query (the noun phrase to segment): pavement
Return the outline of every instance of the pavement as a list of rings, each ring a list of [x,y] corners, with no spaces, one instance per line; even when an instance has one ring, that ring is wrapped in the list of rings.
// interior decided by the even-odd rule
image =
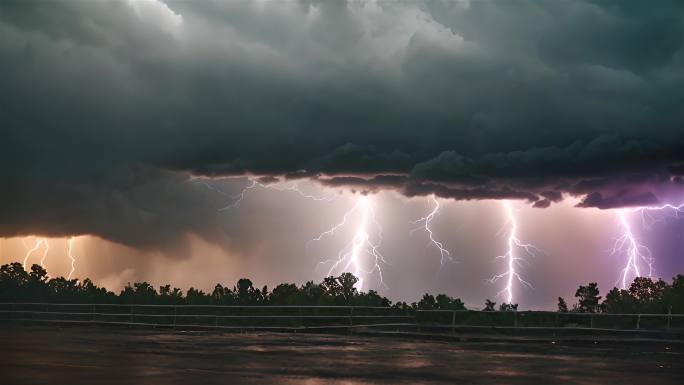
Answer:
[[[30,326],[3,324],[0,333],[0,385],[25,384],[150,384],[438,384],[680,384],[684,383],[684,344],[673,341],[626,340],[622,341],[523,341],[439,340],[397,335],[392,336],[279,333],[234,333],[137,329],[77,326],[67,327],[50,325]]]

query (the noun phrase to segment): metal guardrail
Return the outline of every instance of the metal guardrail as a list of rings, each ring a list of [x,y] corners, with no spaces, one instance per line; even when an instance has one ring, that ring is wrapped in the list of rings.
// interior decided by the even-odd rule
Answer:
[[[437,318],[442,321],[440,324],[431,326],[437,328],[457,328],[461,327],[476,328],[536,329],[566,329],[627,331],[642,330],[671,330],[684,331],[684,314],[641,314],[619,313],[587,313],[540,311],[492,311],[470,310],[421,310],[416,313],[440,314]],[[419,317],[417,324],[424,324]]]
[[[684,314],[629,314],[556,312],[544,311],[491,311],[469,310],[410,310],[387,307],[361,306],[275,306],[169,305],[86,304],[29,303],[0,303],[0,321],[97,324],[182,328],[192,328],[285,330],[379,328],[416,328],[420,331],[454,332],[461,329],[566,329],[627,331],[642,330],[671,330],[684,331]]]
[[[413,316],[405,310],[383,307],[361,306],[231,306],[209,305],[135,305],[113,304],[64,304],[42,303],[0,303],[0,320],[27,322],[49,322],[80,323],[190,328],[247,329],[274,329],[287,330],[353,328],[366,327],[413,326]]]

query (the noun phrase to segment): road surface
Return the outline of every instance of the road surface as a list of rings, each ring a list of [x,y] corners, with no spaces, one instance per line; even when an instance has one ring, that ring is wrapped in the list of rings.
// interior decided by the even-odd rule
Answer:
[[[310,384],[540,384],[684,384],[684,345],[680,343],[654,342],[627,343],[475,342],[436,341],[402,337],[388,337],[306,334],[186,332],[93,327],[21,326],[3,324],[0,333],[0,384],[81,384],[98,385],[121,384]]]

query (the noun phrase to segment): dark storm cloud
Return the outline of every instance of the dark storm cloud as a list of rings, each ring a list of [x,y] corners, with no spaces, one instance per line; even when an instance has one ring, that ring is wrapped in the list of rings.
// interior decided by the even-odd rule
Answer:
[[[684,92],[684,14],[681,2],[536,2],[434,1],[422,3],[341,1],[249,2],[131,0],[127,1],[8,1],[0,3],[0,155],[3,189],[0,204],[2,234],[91,232],[131,245],[145,245],[187,231],[210,234],[211,222],[202,220],[213,207],[197,186],[187,185],[179,171],[211,176],[252,174],[261,177],[312,178],[330,186],[345,186],[367,192],[393,188],[409,196],[432,194],[457,199],[523,199],[543,208],[567,194],[583,197],[581,206],[606,208],[657,202],[677,194],[682,185],[675,177],[684,161]],[[138,230],[149,223],[164,223],[149,236]],[[160,190],[130,196],[139,184]],[[152,172],[154,183],[139,177]],[[103,222],[103,206],[112,205]]]
[[[28,178],[3,187],[0,193],[0,201],[15,203],[3,204],[3,217],[7,218],[0,223],[0,233],[7,236],[37,233],[53,237],[59,237],[77,234],[92,234],[104,236],[110,240],[147,249],[160,247],[170,255],[184,255],[184,236],[188,229],[194,229],[200,237],[213,242],[222,243],[230,240],[222,231],[215,211],[222,203],[217,195],[200,184],[189,182],[186,177],[167,171],[146,168],[142,169],[120,169],[86,179],[55,178],[47,177],[41,182]]]

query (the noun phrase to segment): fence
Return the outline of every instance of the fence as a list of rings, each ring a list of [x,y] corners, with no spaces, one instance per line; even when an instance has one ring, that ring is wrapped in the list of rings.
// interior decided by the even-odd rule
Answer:
[[[26,303],[0,303],[0,321],[99,324],[155,327],[276,330],[356,329],[361,328],[394,329],[426,331],[443,333],[471,329],[531,330],[535,329],[592,330],[624,330],[684,331],[684,314],[617,314],[595,313],[566,313],[539,311],[414,310],[385,307],[355,306],[241,306],[82,304]]]

